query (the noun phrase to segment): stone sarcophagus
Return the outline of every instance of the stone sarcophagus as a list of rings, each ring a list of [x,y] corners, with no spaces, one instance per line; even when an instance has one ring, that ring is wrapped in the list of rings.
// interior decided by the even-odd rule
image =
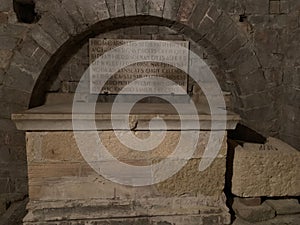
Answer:
[[[190,115],[178,116],[171,105],[155,103],[151,104],[137,103],[131,111],[126,120],[121,109],[115,116],[121,122],[112,129],[111,116],[111,103],[97,103],[94,117],[85,112],[85,105],[90,103],[82,103],[82,111],[72,116],[72,104],[49,104],[29,110],[21,114],[14,114],[13,118],[19,130],[26,130],[28,164],[29,194],[28,214],[24,219],[24,225],[30,225],[45,224],[49,225],[64,224],[144,224],[162,225],[173,224],[179,225],[218,224],[230,224],[229,210],[226,206],[224,192],[227,146],[226,139],[226,130],[234,129],[239,119],[237,115],[227,113],[227,120],[225,129],[211,129],[211,117],[207,110],[199,111],[197,117]],[[163,139],[150,151],[145,144],[145,152],[134,150],[122,143],[122,138],[130,134],[139,139],[145,140],[153,135],[155,140],[161,138],[155,135],[160,132],[164,133]],[[90,137],[96,134],[100,143],[113,157],[101,157],[93,150],[98,150],[99,143]],[[210,153],[216,150],[207,148],[211,134],[220,134],[221,139],[210,141],[213,147],[215,143],[221,143],[215,155]],[[96,129],[87,130],[80,126],[74,127],[74,120],[78,120],[83,123],[88,123],[93,119]],[[196,144],[191,145],[189,137],[198,136]],[[151,167],[150,175],[145,172],[145,168],[155,164],[161,167]],[[130,174],[127,167],[120,167],[120,163],[134,167]],[[152,118],[159,118],[164,120],[167,126],[162,126],[161,120],[157,122]],[[123,121],[129,122],[129,128],[125,129],[121,125]],[[198,168],[205,162],[211,162],[207,168]],[[189,126],[179,126],[182,121],[188,122]],[[167,158],[170,164],[159,164]],[[192,124],[200,122],[199,129]],[[217,115],[214,120],[219,121]],[[174,165],[180,167],[174,169]],[[152,128],[150,133],[149,124]],[[189,151],[190,155],[184,153]],[[177,155],[173,154],[175,150]]]

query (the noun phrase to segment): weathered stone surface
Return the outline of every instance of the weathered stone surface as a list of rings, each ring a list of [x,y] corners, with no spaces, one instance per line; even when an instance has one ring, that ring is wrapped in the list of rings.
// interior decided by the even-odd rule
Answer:
[[[32,90],[34,84],[32,76],[25,71],[22,71],[22,69],[17,67],[16,65],[12,65],[9,68],[8,72],[7,70],[7,76],[5,76],[4,84],[8,87],[9,87],[20,90],[20,91],[29,92]]]
[[[0,69],[0,85],[2,85],[4,80],[5,73],[3,69]]]
[[[0,12],[0,24],[3,24],[8,22],[8,13],[2,12]]]
[[[267,14],[269,9],[269,0],[254,1],[248,0],[243,0],[245,1],[241,1],[242,10],[243,9],[245,10],[244,13],[251,14]]]
[[[209,7],[209,2],[206,0],[205,0],[201,2],[201,5],[200,3],[196,4],[196,5],[191,16],[187,19],[189,19],[188,23],[191,27],[192,28],[197,28],[200,23],[200,22],[204,17]]]
[[[0,49],[5,50],[10,50],[14,49],[18,45],[19,39],[17,38],[6,36],[1,36],[0,34]]]
[[[275,210],[271,208],[268,204],[264,203],[262,205],[254,206],[248,206],[244,204],[240,201],[240,198],[235,198],[232,206],[237,215],[241,218],[247,221],[252,222],[256,222],[263,221],[271,219],[275,217]]]
[[[278,216],[273,219],[266,221],[255,223],[257,225],[293,225],[298,225],[300,221],[300,215],[290,215],[286,216]],[[234,221],[233,225],[249,225],[254,224],[249,222],[248,222],[239,218],[238,218]]]
[[[39,26],[35,26],[32,31],[31,35],[34,40],[43,48],[51,54],[54,54],[59,47],[59,44],[47,33]]]
[[[165,0],[150,0],[149,9],[149,15],[154,16],[161,17],[163,16],[163,12],[164,8]]]
[[[104,20],[110,18],[109,11],[107,7],[106,0],[96,0],[98,1],[92,0],[87,0],[85,1],[76,1],[76,7],[80,13],[80,16],[81,14],[84,22],[85,20],[87,24],[92,25],[99,21]]]
[[[0,218],[1,216],[1,215],[5,213],[7,209],[7,201],[6,197],[1,195],[0,198]]]
[[[77,220],[68,221],[68,225],[88,224],[107,225],[120,225],[118,224],[127,225],[186,225],[184,224],[193,225],[197,225],[201,224],[206,225],[211,225],[212,223],[216,225],[222,225],[229,224],[229,217],[223,218],[219,215],[203,216],[199,215],[179,216],[165,216],[161,216],[145,217],[120,219],[109,219],[111,220],[103,219]],[[49,221],[45,223],[39,222],[31,222],[25,221],[24,225],[57,225],[59,222]],[[62,224],[66,224],[63,221]]]
[[[39,25],[54,39],[57,43],[61,45],[65,43],[68,39],[70,37],[68,33],[58,24],[53,16],[48,14],[49,15],[45,14],[47,15],[43,15],[43,16],[38,22]]]
[[[111,182],[98,174],[85,162],[79,151],[72,132],[28,132],[27,137],[29,184],[29,194],[31,201],[29,208],[30,212],[25,219],[27,224],[33,224],[36,219],[49,222],[61,219],[60,215],[64,215],[64,219],[80,221],[83,217],[85,221],[104,220],[111,222],[116,218],[150,216],[158,224],[164,223],[177,224],[198,224],[200,220],[204,224],[229,224],[230,220],[225,204],[225,200],[223,195],[226,157],[226,142],[224,141],[220,152],[211,167],[203,172],[199,172],[198,167],[210,133],[205,131],[201,133],[197,149],[193,157],[183,169],[174,176],[159,184],[145,187],[130,187]],[[99,132],[102,142],[114,157],[121,161],[134,165],[140,166],[159,161],[171,154],[178,141],[181,132],[175,131],[168,131],[165,139],[160,145],[148,154],[133,151],[119,143],[114,133],[110,131]],[[142,139],[148,137],[149,132],[141,131],[136,131],[135,135]],[[85,145],[88,149],[95,144],[86,140]],[[102,161],[108,165],[115,168],[112,161]],[[88,132],[76,133],[87,137]],[[113,207],[108,202],[114,201]],[[163,214],[167,219],[160,219]],[[86,211],[87,207],[89,210],[88,217]],[[180,157],[173,160],[183,160]],[[80,201],[83,199],[89,199],[89,201]],[[175,219],[174,215],[181,215]],[[44,213],[48,210],[50,214]]]
[[[178,9],[179,9],[181,0],[165,0],[164,12],[163,13],[163,18],[173,20],[175,20],[177,15]]]
[[[10,50],[0,50],[0,68],[3,69],[7,68],[10,62],[11,56],[12,58],[13,52]]]
[[[215,25],[220,17],[221,13],[221,12],[216,6],[212,5],[213,6],[210,6],[206,13],[204,17],[200,22],[200,23],[196,29],[200,33],[203,35],[206,35]]]
[[[21,91],[22,90],[6,87],[5,86],[1,89],[0,90],[0,98],[5,99],[5,101],[10,102],[14,102],[17,104],[26,104],[26,106],[29,102],[30,98],[31,95],[27,92]]]
[[[261,205],[262,201],[260,197],[254,197],[250,198],[239,198],[239,202],[247,206],[257,206]]]
[[[14,203],[13,202],[7,210],[5,214],[0,217],[0,225],[15,224],[21,224],[22,222],[22,220],[26,213],[26,205],[28,201],[28,199],[21,198],[20,201],[18,201]]]
[[[28,142],[27,145],[29,168],[29,176],[32,181],[38,178],[40,173],[44,177],[52,177],[53,175],[58,179],[62,176],[79,176],[80,168],[84,167],[87,174],[94,174],[93,170],[88,168],[77,147],[73,134],[70,132],[50,133],[27,133]],[[201,173],[197,171],[197,166],[207,142],[209,133],[204,132],[201,136],[201,141],[194,156],[196,160],[191,160],[180,173],[166,181],[157,185],[156,189],[162,194],[166,196],[179,196],[185,193],[189,193],[193,195],[199,194],[203,194],[211,196],[217,196],[221,194],[224,186],[225,162],[225,157],[224,157],[226,145],[223,144],[222,150],[219,156],[210,168],[206,171]],[[103,143],[113,156],[122,161],[140,165],[146,165],[154,160],[161,160],[170,154],[177,143],[179,132],[168,132],[166,139],[158,149],[147,154],[143,153],[137,153],[121,145],[112,132],[104,132],[100,134]],[[149,132],[135,132],[140,137],[146,137]],[[72,193],[69,187],[63,193],[64,196],[68,196],[68,192]],[[80,191],[81,183],[74,186]],[[60,161],[70,162],[66,164],[60,165]],[[214,182],[212,182],[211,176],[214,176]],[[173,185],[178,182],[183,185]],[[30,197],[34,198],[33,192]],[[52,195],[49,192],[48,198]],[[71,168],[75,168],[73,173]],[[36,180],[34,185],[38,185]],[[70,169],[67,169],[69,163]],[[53,191],[53,187],[49,190]],[[46,189],[42,192],[45,193]],[[90,184],[92,187],[94,184]]]
[[[128,16],[132,16],[137,14],[136,7],[136,1],[134,0],[128,0],[124,2],[124,7],[125,15]]]
[[[4,25],[0,25],[0,36],[6,36],[14,38],[22,38],[22,37],[26,32],[28,28],[28,27],[22,24],[6,24]]]
[[[238,217],[238,218],[235,219],[232,225],[248,225],[252,224],[248,222]]]
[[[281,200],[267,200],[266,203],[272,207],[276,212],[277,215],[294,214],[300,213],[300,205],[298,200],[296,199],[283,199]]]
[[[109,13],[111,18],[124,16],[125,14],[124,9],[124,5],[123,0],[106,0],[107,5],[108,7]],[[126,0],[125,2],[127,2]]]
[[[189,19],[192,14],[193,10],[196,5],[197,0],[181,0],[181,4],[178,10],[177,17],[177,21],[181,22],[186,24],[187,23]]]
[[[272,14],[279,14],[280,12],[280,1],[278,0],[274,0],[276,1],[270,1],[270,6],[269,13]]]
[[[264,145],[246,143],[243,147],[237,147],[235,151],[232,185],[232,191],[235,195],[243,197],[268,196],[295,196],[299,195],[300,153],[285,143],[277,139],[269,138],[267,143]]]
[[[1,3],[0,7],[0,11],[5,12],[7,12],[13,9],[13,2],[9,0],[2,0]]]
[[[50,14],[56,19],[57,23],[61,25],[64,29],[66,31],[70,34],[72,35],[76,34],[77,26],[76,28],[75,20],[74,22],[67,12],[62,6],[62,4],[57,1],[37,1],[36,4],[36,11],[41,14],[43,14],[46,12],[50,11]]]

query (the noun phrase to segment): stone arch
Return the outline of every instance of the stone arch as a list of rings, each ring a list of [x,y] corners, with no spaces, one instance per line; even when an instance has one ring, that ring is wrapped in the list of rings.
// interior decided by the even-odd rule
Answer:
[[[207,0],[127,0],[129,1],[93,0],[82,1],[78,0],[50,1],[37,1],[36,8],[41,17],[38,23],[33,25],[20,49],[16,52],[11,65],[22,69],[20,73],[25,85],[23,91],[29,93],[25,103],[28,108],[40,105],[43,101],[45,80],[52,76],[67,59],[76,51],[76,47],[94,35],[121,27],[137,25],[158,25],[167,26],[189,37],[200,45],[206,48],[209,53],[217,57],[221,65],[225,68],[228,75],[227,80],[233,91],[236,112],[240,113],[246,124],[263,132],[257,125],[258,120],[264,121],[269,115],[263,114],[258,118],[254,117],[264,109],[257,105],[257,111],[253,112],[250,108],[256,107],[252,93],[264,90],[266,84],[260,64],[254,50],[247,38],[246,34],[242,32],[228,15]],[[253,81],[261,85],[251,86]],[[14,86],[14,81],[9,85]]]

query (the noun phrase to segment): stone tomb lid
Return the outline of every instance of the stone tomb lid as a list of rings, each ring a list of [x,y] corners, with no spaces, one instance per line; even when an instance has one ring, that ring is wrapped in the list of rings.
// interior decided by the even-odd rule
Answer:
[[[35,131],[68,130],[73,130],[72,119],[89,122],[95,119],[97,130],[112,130],[111,119],[111,113],[112,103],[97,103],[95,109],[95,113],[89,112],[87,109],[91,106],[90,103],[79,103],[79,112],[72,116],[72,103],[66,104],[45,105],[31,109],[21,113],[12,114],[12,119],[16,124],[19,130]],[[195,115],[192,115],[188,112],[183,110],[180,118],[174,107],[170,104],[158,103],[156,104],[140,103],[135,104],[130,113],[129,118],[130,123],[134,124],[134,130],[149,130],[149,121],[155,117],[158,117],[162,119],[166,122],[168,130],[181,130],[180,119],[190,122],[191,127],[187,129],[193,130],[195,129],[199,130],[199,128],[193,128],[195,123]],[[228,129],[235,129],[236,125],[240,120],[240,117],[236,114],[227,111],[227,115],[224,117],[220,110],[220,115],[214,115],[214,120],[218,123],[223,124],[227,119],[226,128],[217,128],[221,130]],[[200,130],[211,130],[211,118],[209,107],[205,107],[198,111],[198,120],[200,123]],[[114,117],[123,122],[129,116],[125,111],[125,103],[119,103],[120,107],[117,115]],[[182,108],[185,109],[187,104],[181,104]],[[89,130],[87,127],[78,130]],[[158,131],[162,129],[161,127],[157,127]]]

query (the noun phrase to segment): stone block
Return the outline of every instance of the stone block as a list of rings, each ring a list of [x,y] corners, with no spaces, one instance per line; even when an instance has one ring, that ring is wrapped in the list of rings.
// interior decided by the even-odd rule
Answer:
[[[224,33],[220,39],[221,40],[217,40],[215,44],[216,46],[220,46],[220,48],[219,50],[222,55],[223,58],[226,59],[230,58],[233,54],[234,53],[241,49],[247,42],[248,41],[246,37],[244,36],[236,35],[236,33],[233,28],[236,25],[232,24],[228,29],[228,31]]]
[[[8,87],[22,91],[27,92],[31,92],[32,89],[34,85],[34,82],[32,76],[25,71],[24,71],[17,66],[15,65],[11,65],[8,70],[7,73],[7,75],[4,80],[4,84]]]
[[[72,33],[73,31],[75,35],[82,32],[86,31],[86,30],[88,26],[86,19],[84,18],[82,13],[81,13],[79,8],[77,5],[78,2],[82,2],[78,0],[77,1],[71,0],[65,0],[59,5],[57,6],[63,8],[63,11],[60,13],[66,12],[66,13],[70,18],[74,27],[74,31],[72,28]],[[53,15],[59,20],[58,16],[55,16],[55,12],[54,11],[52,15]],[[64,23],[66,22],[69,23],[69,17]],[[66,15],[62,15],[63,17],[67,17]]]
[[[207,34],[205,38],[215,45],[218,48],[224,47],[229,41],[233,39],[233,37],[234,37],[232,33],[236,34],[234,27],[233,25],[232,27],[233,22],[228,15],[222,13],[220,16],[220,19],[218,19],[215,25]],[[225,39],[221,41],[220,40],[226,36],[227,34],[226,41]],[[221,42],[222,42],[222,44],[218,44]]]
[[[239,96],[239,97],[243,103],[243,107],[249,109],[257,107],[262,106],[268,105],[274,101],[275,101],[275,99],[270,92],[270,89],[269,91],[263,92],[261,92],[244,96],[243,95]],[[277,89],[273,90],[276,91],[276,90]],[[246,79],[248,78],[247,76]]]
[[[290,215],[286,216],[276,216],[276,217],[272,219],[267,221],[260,222],[254,223],[257,225],[293,225],[298,225],[300,220],[300,215]],[[233,225],[252,225],[253,223],[248,222],[239,218],[238,218],[234,221]]]
[[[69,214],[72,210],[64,212],[59,209],[54,209],[48,218],[63,214],[68,218],[79,219],[85,207],[77,201],[84,199],[90,199],[84,202],[93,210],[90,215],[99,216],[97,212],[101,212],[101,218],[115,217],[148,216],[155,217],[159,215],[180,214],[183,219],[187,215],[200,214],[200,221],[203,216],[203,224],[209,225],[212,221],[216,224],[229,224],[229,216],[221,207],[225,207],[223,195],[226,158],[226,142],[223,143],[221,152],[210,167],[205,172],[199,172],[198,168],[201,157],[209,136],[209,132],[202,132],[195,155],[182,170],[172,177],[161,183],[145,187],[130,187],[111,182],[98,174],[84,161],[78,149],[72,132],[27,132],[27,147],[29,182],[29,195],[31,200],[41,201],[38,206],[47,208],[56,207],[61,203],[68,209],[64,202],[76,200],[72,205],[74,211],[76,205],[79,214]],[[111,131],[98,132],[102,142],[114,157],[121,161],[135,165],[143,165],[160,160],[170,154],[177,143],[179,132],[168,132],[166,139],[158,148],[148,153],[141,153],[125,148]],[[147,137],[149,132],[139,131],[134,134],[141,138]],[[178,224],[194,224],[194,222],[188,223],[185,219]],[[43,210],[32,209],[40,216]],[[113,208],[108,205],[115,198]],[[57,201],[45,206],[46,201]],[[94,145],[86,141],[86,147]],[[113,166],[111,161],[103,162]],[[101,202],[93,204],[93,199]],[[82,132],[85,137],[89,132]],[[192,215],[185,218],[192,218]],[[134,206],[130,205],[134,201]],[[169,219],[165,221],[173,221]]]
[[[255,206],[247,206],[240,202],[240,198],[235,198],[232,206],[237,215],[241,218],[245,220],[253,223],[267,220],[271,219],[275,217],[275,210],[267,204],[265,203],[261,204],[263,205]]]
[[[0,8],[0,12],[5,12],[12,11],[13,9],[13,1],[9,0],[1,0]]]
[[[245,143],[243,147],[238,147],[235,149],[235,153],[233,169],[232,188],[232,193],[238,196],[245,197],[274,196],[299,196],[300,153],[299,152],[287,144],[275,138],[269,138],[265,145]]]
[[[4,12],[0,12],[0,24],[6,24],[8,21],[8,13]]]
[[[124,2],[124,6],[125,16],[133,16],[137,14],[136,7],[136,1],[134,0],[128,0]]]
[[[11,119],[11,114],[15,112],[15,113],[18,112],[23,111],[27,109],[28,109],[27,105],[25,106],[24,102],[23,105],[12,103],[5,102],[5,100],[1,100],[3,101],[0,101],[0,109],[1,107],[0,114],[0,118],[3,119]]]
[[[256,55],[252,55],[245,61],[238,65],[236,69],[237,73],[242,76],[246,74],[248,74],[254,71],[255,71],[260,68],[260,63],[259,65],[258,57]]]
[[[298,200],[296,199],[281,199],[277,200],[266,200],[266,203],[272,207],[276,212],[277,215],[281,215],[296,214],[300,214],[300,205]]]
[[[19,39],[17,38],[5,35],[5,36],[0,35],[0,49],[5,50],[12,50],[16,48],[19,42]]]
[[[283,13],[288,14],[290,11],[290,2],[286,0],[281,0],[280,3],[280,12]]]
[[[196,7],[197,1],[195,0],[181,0],[181,4],[178,10],[177,17],[177,21],[187,24],[193,12],[195,5]]]
[[[125,16],[124,7],[124,5],[123,0],[106,0],[107,5],[108,7],[109,13],[111,18],[117,17],[121,17]]]
[[[163,15],[164,6],[165,0],[150,0],[149,3],[150,3],[149,6],[149,15],[153,16],[162,17]]]
[[[42,58],[43,56],[39,50],[42,50],[39,47],[34,50],[35,49],[31,49],[32,52],[33,50],[33,54],[29,56],[23,55],[18,51],[15,51],[11,61],[13,62],[12,65],[18,65],[18,68],[21,68],[19,69],[26,72],[26,73],[31,75],[33,79],[38,78],[39,75],[42,69],[43,64],[43,60],[46,60]],[[38,56],[41,56],[41,58],[38,58]]]
[[[21,51],[15,51],[15,54],[13,58],[15,62],[21,65],[26,68],[27,71],[31,71],[31,74],[35,81],[38,77],[39,73],[43,68],[46,64],[50,58],[50,54],[33,40],[31,38],[27,38],[25,42],[24,40],[23,47],[19,50]]]
[[[25,34],[28,29],[29,28],[22,24],[7,24],[3,25],[0,25],[0,36],[9,36],[15,38],[19,38]]]
[[[173,21],[176,20],[177,13],[180,6],[181,0],[165,0],[165,4],[163,14],[163,18],[168,19]]]
[[[75,22],[65,9],[59,4],[55,1],[47,1],[47,4],[52,4],[48,7],[53,10],[50,12],[56,19],[56,20],[64,29],[66,31],[71,35],[73,35],[77,34],[77,26]],[[39,2],[38,0],[37,4]],[[42,3],[45,4],[45,3],[46,2]]]
[[[214,28],[218,21],[220,17],[221,13],[222,12],[213,5],[208,9],[208,10],[205,15],[203,19],[200,22],[200,23],[196,29],[197,29],[197,31],[203,35],[205,35],[211,31]]]
[[[137,15],[147,15],[149,14],[150,2],[149,0],[140,0],[136,1],[136,9]]]
[[[240,86],[239,94],[242,95],[249,95],[257,92],[261,92],[266,90],[266,82],[263,71],[261,70],[257,70],[253,72],[243,76],[237,76],[236,79],[238,82]]]
[[[238,217],[234,220],[234,221],[232,225],[250,225],[252,224]]]
[[[58,49],[60,47],[58,43],[44,30],[43,30],[41,26],[34,26],[34,27],[31,33],[32,38],[43,48],[51,54],[54,54]]]
[[[207,0],[203,1],[202,1],[200,5],[200,3],[196,4],[196,5],[191,16],[190,17],[188,23],[191,27],[192,28],[197,28],[200,23],[200,22],[204,17],[209,7],[209,4]]]
[[[43,29],[45,31],[59,44],[61,45],[65,43],[68,39],[69,38],[69,34],[57,23],[54,17],[48,14],[49,15],[45,14],[47,15],[43,15],[41,19],[38,22],[38,23]]]
[[[13,102],[17,104],[29,104],[30,99],[31,95],[30,93],[22,91],[17,89],[6,87],[5,86],[1,89],[0,90],[0,98],[5,101],[9,102]]]
[[[269,13],[272,14],[279,14],[280,12],[280,0],[271,0],[270,3]]]
[[[159,32],[159,26],[152,25],[154,26],[148,25],[150,26],[141,26],[141,34],[145,35],[152,34],[158,34]]]
[[[81,15],[82,15],[83,22],[84,20],[87,24],[92,25],[102,20],[104,20],[110,18],[109,11],[105,0],[96,0],[98,1],[92,0],[79,1],[81,0],[77,1],[75,1],[76,7]]]
[[[245,1],[241,1],[241,3],[240,3],[242,7],[243,11],[240,11],[247,14],[267,14],[269,9],[269,1],[271,0],[266,0],[254,1],[254,2],[251,0],[243,0]]]
[[[239,202],[247,206],[257,206],[261,205],[262,201],[260,197],[254,197],[250,198],[239,198]]]
[[[0,195],[0,218],[1,216],[1,215],[5,213],[7,209],[7,201],[6,196]]]
[[[10,60],[13,54],[11,50],[0,49],[0,69],[4,69],[8,67],[10,62]]]
[[[5,72],[3,69],[0,69],[0,87],[2,85],[4,80]]]
[[[233,52],[226,60],[226,64],[227,62],[229,66],[234,68],[239,65],[248,61],[248,59],[254,56],[255,56],[255,54],[251,49],[249,45],[247,47],[247,45],[237,50],[239,51]],[[222,51],[222,48],[220,52],[222,53],[224,52],[224,48]]]

